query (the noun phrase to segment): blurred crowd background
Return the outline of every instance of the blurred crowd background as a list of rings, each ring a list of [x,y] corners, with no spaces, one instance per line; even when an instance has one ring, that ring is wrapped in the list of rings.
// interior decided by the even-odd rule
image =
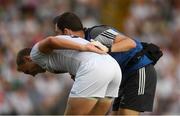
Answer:
[[[164,55],[157,64],[156,67],[158,76],[158,80],[154,105],[154,111],[147,114],[180,114],[180,85],[179,87],[180,79],[180,51],[179,47],[180,43],[180,0],[0,0],[0,114],[63,114],[67,100],[69,92],[73,83],[68,74],[62,74],[56,75],[48,73],[44,74],[40,74],[33,78],[30,76],[17,72],[16,67],[16,55],[19,50],[24,47],[30,47],[38,41],[49,35],[54,35],[52,21],[55,16],[67,11],[71,11],[77,14],[82,20],[85,27],[89,27],[100,24],[105,24],[113,26],[123,33],[133,38],[137,38],[143,41],[155,43],[162,48]]]

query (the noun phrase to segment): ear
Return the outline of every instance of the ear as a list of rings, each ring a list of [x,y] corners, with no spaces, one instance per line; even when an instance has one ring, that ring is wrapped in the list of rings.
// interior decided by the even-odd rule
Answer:
[[[62,32],[66,35],[72,35],[72,31],[70,29],[64,28],[64,32]]]
[[[25,61],[31,62],[32,60],[30,56],[24,56],[23,59]]]

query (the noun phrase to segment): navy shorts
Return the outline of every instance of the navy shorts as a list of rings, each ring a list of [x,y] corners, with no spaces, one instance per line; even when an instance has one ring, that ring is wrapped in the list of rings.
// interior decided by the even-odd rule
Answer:
[[[152,111],[155,93],[156,88],[157,78],[156,72],[154,66],[151,64],[150,64],[135,71],[126,75],[126,77],[123,77],[123,79],[119,90],[119,94],[118,98],[115,99],[113,105],[113,111],[118,111],[120,108],[129,109],[141,112],[148,111]]]

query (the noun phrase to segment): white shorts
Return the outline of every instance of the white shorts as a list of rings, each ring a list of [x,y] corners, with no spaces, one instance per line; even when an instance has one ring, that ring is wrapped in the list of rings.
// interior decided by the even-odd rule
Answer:
[[[83,65],[79,66],[81,67],[79,68],[75,78],[75,81],[72,88],[70,93],[70,97],[98,97],[102,98],[107,97],[116,97],[118,96],[118,92],[122,76],[121,71],[119,65],[111,56],[107,55],[103,55],[103,57],[99,57],[91,60]]]

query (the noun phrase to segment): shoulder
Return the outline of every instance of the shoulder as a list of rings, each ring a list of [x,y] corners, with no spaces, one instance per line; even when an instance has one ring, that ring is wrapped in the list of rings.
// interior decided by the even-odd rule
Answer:
[[[86,37],[92,38],[96,38],[98,35],[102,34],[102,35],[107,37],[107,36],[111,35],[110,36],[112,35],[113,37],[119,34],[123,34],[114,28],[110,26],[106,25],[96,25],[98,26],[94,26],[90,28],[89,28],[85,31]]]
[[[43,67],[44,67],[46,63],[44,62],[46,62],[48,57],[47,56],[47,55],[39,51],[39,47],[38,49],[39,43],[38,43],[34,45],[31,51],[30,56],[33,62],[37,63],[38,64]]]
[[[40,43],[36,43],[32,48],[32,49],[30,54],[31,58],[38,56],[44,56],[45,54],[41,52],[40,53],[39,46]]]

